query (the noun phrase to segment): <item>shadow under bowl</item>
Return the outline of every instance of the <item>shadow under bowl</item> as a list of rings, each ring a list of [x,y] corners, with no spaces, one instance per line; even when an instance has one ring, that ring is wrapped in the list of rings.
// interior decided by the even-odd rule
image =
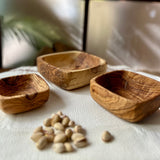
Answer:
[[[101,75],[96,77],[91,80],[90,88],[90,92],[92,97],[96,102],[115,115],[121,118],[130,122],[137,122],[141,120],[156,111],[160,106],[160,82],[136,73],[120,70],[122,71],[115,71]]]

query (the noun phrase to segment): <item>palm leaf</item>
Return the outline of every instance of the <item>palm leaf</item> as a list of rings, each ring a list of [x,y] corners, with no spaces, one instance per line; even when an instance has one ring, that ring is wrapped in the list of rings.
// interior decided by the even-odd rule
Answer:
[[[48,1],[30,0],[24,1],[18,0],[0,0],[0,12],[4,17],[3,29],[4,31],[4,38],[11,37],[15,36],[18,40],[22,40],[22,39],[26,40],[38,49],[44,46],[51,46],[54,42],[58,40],[67,45],[76,46],[80,49],[81,43],[81,32],[79,26],[79,19],[77,18],[80,15],[80,11],[77,6],[79,6],[80,1],[68,0],[64,0],[61,2],[58,0],[46,0]],[[66,11],[63,13],[71,13],[68,20],[68,14],[64,15],[62,14],[61,10]],[[70,21],[71,16],[75,21]],[[10,15],[5,14],[10,12]],[[74,3],[68,3],[72,1]],[[58,5],[58,8],[54,7]]]
[[[48,24],[47,24],[40,20],[33,18],[26,17],[22,17],[17,15],[8,15],[4,16],[3,24],[4,38],[4,39],[9,38],[16,37],[19,41],[22,40],[26,40],[36,48],[39,49],[45,46],[51,47],[54,42],[57,41],[63,41],[61,37],[57,32],[57,28],[56,27],[52,27]]]

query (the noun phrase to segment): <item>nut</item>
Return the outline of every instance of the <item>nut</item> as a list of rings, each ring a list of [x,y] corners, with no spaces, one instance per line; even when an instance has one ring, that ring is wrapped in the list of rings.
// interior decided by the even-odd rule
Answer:
[[[44,130],[45,135],[47,138],[49,142],[53,142],[54,138],[55,134],[54,136],[54,132],[53,128],[49,127],[46,127]]]
[[[62,124],[66,127],[67,127],[70,120],[69,117],[65,116],[62,120]]]
[[[60,110],[59,112],[58,110],[57,115],[62,116],[63,116],[63,114]]]
[[[41,132],[35,132],[37,133],[33,133],[33,136],[32,134],[31,139],[35,142],[37,142],[43,135],[43,133]]]
[[[55,138],[54,134],[50,135],[48,134],[44,135],[47,137],[48,142],[53,142],[54,140],[54,136]]]
[[[73,141],[78,138],[85,138],[85,136],[81,133],[73,133],[71,137],[71,138]]]
[[[66,135],[61,133],[62,134],[57,134],[54,139],[54,143],[62,143],[66,141],[67,140],[67,136]]]
[[[74,149],[70,143],[66,142],[65,144],[64,142],[65,149],[67,152],[71,152],[75,150]]]
[[[57,130],[65,131],[64,130],[65,128],[64,127],[60,122],[58,122],[54,124],[54,128]]]
[[[48,135],[54,134],[54,132],[53,128],[49,127],[46,127],[44,130],[45,135],[46,134],[50,134]]]
[[[104,142],[107,142],[111,141],[112,137],[113,136],[109,133],[111,132],[105,131],[104,131],[102,135],[102,137],[101,137]]]
[[[79,148],[85,147],[87,145],[87,141],[85,137],[79,137],[75,139],[74,142],[75,146]]]
[[[51,126],[54,126],[54,124],[61,121],[61,119],[59,115],[55,114],[52,118],[51,122]]]
[[[83,129],[80,125],[76,125],[74,128],[74,131],[78,133],[83,133],[84,130]]]
[[[47,145],[48,141],[47,137],[44,136],[42,137],[37,141],[36,145],[38,149],[42,149]]]
[[[43,121],[44,126],[48,127],[51,126],[51,120],[53,119],[50,118],[48,118]]]
[[[53,150],[58,153],[62,153],[65,152],[65,147],[63,143],[57,143],[53,145]]]
[[[47,136],[48,142],[53,142],[55,135],[54,136],[54,131],[52,127],[46,127],[44,130],[44,131],[46,138]]]
[[[68,124],[69,127],[74,127],[75,126],[75,122],[70,120]]]
[[[68,138],[72,138],[71,137],[73,133],[73,131],[69,128],[68,127],[65,131],[65,135],[66,134]]]
[[[34,131],[34,133],[39,132],[43,132],[43,128],[44,127],[41,126],[37,127]]]
[[[64,131],[58,130],[56,130],[55,133],[56,135],[60,134],[64,134]]]

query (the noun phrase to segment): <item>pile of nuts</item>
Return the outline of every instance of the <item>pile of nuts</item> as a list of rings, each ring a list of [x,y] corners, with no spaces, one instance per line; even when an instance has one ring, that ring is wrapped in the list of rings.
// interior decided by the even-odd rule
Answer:
[[[74,121],[70,120],[70,118],[62,113],[61,111],[60,111],[55,114],[52,115],[51,118],[46,118],[48,119],[44,120],[43,125],[46,127],[44,128],[41,126],[37,128],[36,128],[31,137],[31,139],[35,142],[38,149],[44,149],[47,145],[49,143],[54,143],[53,148],[54,151],[58,153],[69,152],[71,152],[75,150],[73,146],[73,143],[75,147],[79,148],[87,146],[87,140],[84,133],[85,132],[83,128],[79,125],[76,125]]]

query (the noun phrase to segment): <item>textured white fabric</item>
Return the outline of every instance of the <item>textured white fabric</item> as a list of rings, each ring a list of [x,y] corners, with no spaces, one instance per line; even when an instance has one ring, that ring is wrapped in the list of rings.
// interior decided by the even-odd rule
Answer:
[[[88,86],[71,91],[66,91],[50,83],[48,83],[50,87],[50,96],[48,102],[40,108],[35,110],[20,114],[14,115],[8,115],[0,111],[0,160],[52,160],[50,159],[59,160],[95,160],[99,159],[106,160],[160,160],[160,112],[159,110],[155,113],[141,122],[136,124],[127,122],[116,117],[101,107],[91,98]],[[51,113],[57,112],[59,109],[77,123],[82,125],[86,129],[89,142],[89,146],[85,148],[79,149],[75,152],[71,153],[58,154],[53,151],[52,146],[48,146],[45,150],[39,151],[31,140],[30,137],[34,129],[38,126],[42,124],[43,120],[51,115]],[[37,67],[23,67],[0,74],[0,78],[21,74],[30,73],[37,73]],[[109,130],[114,135],[115,139],[110,143],[105,143],[101,141],[101,135],[104,130]],[[112,67],[114,66],[108,66],[108,71],[120,69],[130,69],[123,66]],[[160,81],[160,77],[154,76],[145,73],[141,73],[145,75]]]

